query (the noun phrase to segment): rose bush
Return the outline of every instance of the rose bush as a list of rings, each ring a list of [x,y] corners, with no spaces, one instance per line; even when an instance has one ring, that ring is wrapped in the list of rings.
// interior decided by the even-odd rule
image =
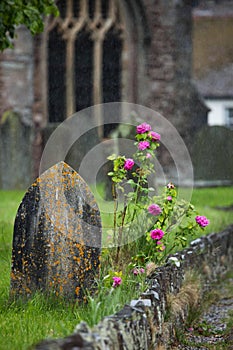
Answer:
[[[203,229],[210,223],[206,217],[198,215],[193,205],[183,200],[177,200],[177,190],[174,184],[170,182],[165,186],[162,194],[158,196],[151,196],[151,192],[155,190],[148,187],[148,176],[155,173],[154,164],[152,160],[156,157],[155,151],[159,147],[161,136],[157,132],[153,131],[150,125],[146,123],[142,123],[136,127],[135,145],[136,151],[132,158],[126,158],[125,156],[113,155],[107,158],[113,162],[112,171],[108,173],[112,180],[112,191],[115,204],[113,229],[114,235],[114,243],[116,247],[115,264],[118,265],[120,260],[124,261],[124,255],[131,254],[131,261],[129,265],[130,271],[134,271],[134,275],[138,275],[138,272],[147,269],[147,265],[164,263],[169,254],[187,245],[190,239],[194,237],[199,229]],[[134,234],[136,238],[134,244],[129,244],[126,238]],[[124,206],[117,210],[120,206],[118,202],[121,193],[123,197]],[[120,285],[122,281],[118,282],[114,280],[114,287]],[[129,192],[126,191],[127,186],[131,187]],[[140,223],[142,220],[144,224],[143,229]],[[146,232],[136,232],[144,229]]]

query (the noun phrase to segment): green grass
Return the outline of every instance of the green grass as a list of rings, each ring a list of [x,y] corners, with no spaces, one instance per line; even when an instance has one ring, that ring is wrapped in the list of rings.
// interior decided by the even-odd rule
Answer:
[[[233,211],[226,211],[215,209],[216,206],[228,206],[233,205],[233,187],[220,187],[216,188],[211,188],[195,189],[193,192],[191,201],[200,215],[205,215],[210,221],[210,225],[206,227],[205,232],[207,234],[213,232],[217,232],[222,230],[229,225],[233,223]]]
[[[27,301],[23,300],[19,300],[9,303],[6,297],[0,299],[0,350],[14,350],[28,349],[28,347],[46,338],[57,338],[66,336],[72,333],[77,324],[82,320],[87,322],[91,326],[98,323],[105,315],[115,314],[122,306],[130,300],[133,289],[134,295],[139,294],[140,290],[136,283],[130,290],[129,283],[124,286],[123,290],[117,289],[108,294],[103,289],[95,299],[91,297],[88,300],[88,305],[83,305],[76,303],[68,302],[53,296],[49,297],[44,296],[38,293]]]
[[[109,295],[103,287],[95,299],[90,297],[88,305],[69,303],[54,297],[46,297],[39,294],[36,295],[26,302],[21,301],[9,302],[8,298],[9,292],[12,237],[14,218],[20,202],[24,194],[22,191],[0,191],[0,277],[0,350],[23,350],[43,339],[49,337],[62,337],[72,332],[80,320],[84,320],[91,325],[95,324],[106,315],[114,313],[118,310],[126,303],[137,296],[145,287],[142,280],[138,277],[125,280],[121,287],[114,290]],[[229,224],[233,223],[233,217],[232,212],[226,212],[214,209],[215,206],[225,206],[233,204],[233,187],[226,188],[196,189],[193,192],[192,202],[196,207],[199,213],[206,216],[210,219],[211,223],[206,232],[207,233],[224,229]],[[105,227],[109,225],[110,218],[108,214],[103,214],[103,218]],[[102,201],[100,205],[102,209],[108,207],[109,203]]]
[[[14,219],[20,202],[25,192],[19,191],[0,191],[0,258],[1,262],[0,267],[0,274],[1,278],[0,285],[1,286],[0,291],[0,297],[6,299],[8,295],[9,291],[10,275],[11,249],[12,245],[13,229]]]

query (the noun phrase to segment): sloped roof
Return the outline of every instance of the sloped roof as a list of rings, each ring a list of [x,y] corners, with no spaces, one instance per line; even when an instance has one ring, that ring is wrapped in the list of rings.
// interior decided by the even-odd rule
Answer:
[[[214,71],[212,70],[206,75],[201,79],[197,80],[198,79],[194,80],[194,82],[198,90],[202,96],[212,98],[233,98],[233,63],[230,65],[226,66],[218,71]]]

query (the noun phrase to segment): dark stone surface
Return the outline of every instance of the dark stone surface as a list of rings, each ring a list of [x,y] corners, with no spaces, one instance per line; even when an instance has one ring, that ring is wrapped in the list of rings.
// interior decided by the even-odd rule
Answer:
[[[32,180],[31,177],[32,164],[31,156],[32,148],[31,144],[32,140],[32,128],[24,123],[23,123],[20,115],[11,110],[4,113],[0,122],[0,188],[5,189],[26,189],[30,184]]]
[[[90,111],[85,113],[86,120],[85,125],[88,123],[89,130],[85,133],[77,138],[70,148],[68,152],[62,159],[63,160],[84,178],[86,182],[90,183],[90,173],[84,172],[86,173],[80,173],[80,166],[83,159],[89,151],[95,147],[100,141],[97,134],[97,129],[91,127],[92,122],[89,114],[91,113]],[[48,123],[42,130],[43,150],[51,136],[56,129],[59,125],[59,123]],[[59,141],[64,143],[64,150],[67,143],[66,132],[68,137],[72,137],[72,135],[76,135],[75,128],[74,130],[75,125],[69,124],[67,122],[67,126],[63,125],[62,134],[63,135],[59,135]],[[103,162],[104,164],[105,158],[103,154]],[[69,130],[72,125],[73,129]],[[84,123],[83,120],[83,115],[82,118],[82,123]]]
[[[231,184],[233,181],[233,151],[232,153],[233,145],[233,130],[230,129],[223,126],[206,126],[199,131],[195,136],[192,149],[191,156],[193,163],[194,171],[194,175],[196,180],[206,180],[210,181],[223,180],[228,180]]]
[[[20,204],[15,221],[14,229],[11,278],[11,296],[28,295],[36,291],[51,292],[62,296],[82,299],[83,290],[93,288],[94,277],[98,274],[101,242],[101,224],[98,206],[88,186],[78,174],[64,162],[60,162],[46,171],[31,185]]]

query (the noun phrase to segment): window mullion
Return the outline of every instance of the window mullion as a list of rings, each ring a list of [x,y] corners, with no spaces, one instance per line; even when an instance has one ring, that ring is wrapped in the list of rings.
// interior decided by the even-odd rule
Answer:
[[[93,58],[94,62],[93,86],[93,100],[95,105],[99,105],[96,109],[96,111],[95,115],[98,125],[99,125],[98,130],[99,137],[102,138],[103,136],[103,122],[102,109],[100,105],[103,102],[102,89],[102,75],[103,47],[103,38],[99,35],[94,42]]]
[[[66,53],[66,109],[67,117],[71,116],[75,111],[74,100],[74,49],[74,40],[75,38],[76,37],[72,36],[67,38]]]

